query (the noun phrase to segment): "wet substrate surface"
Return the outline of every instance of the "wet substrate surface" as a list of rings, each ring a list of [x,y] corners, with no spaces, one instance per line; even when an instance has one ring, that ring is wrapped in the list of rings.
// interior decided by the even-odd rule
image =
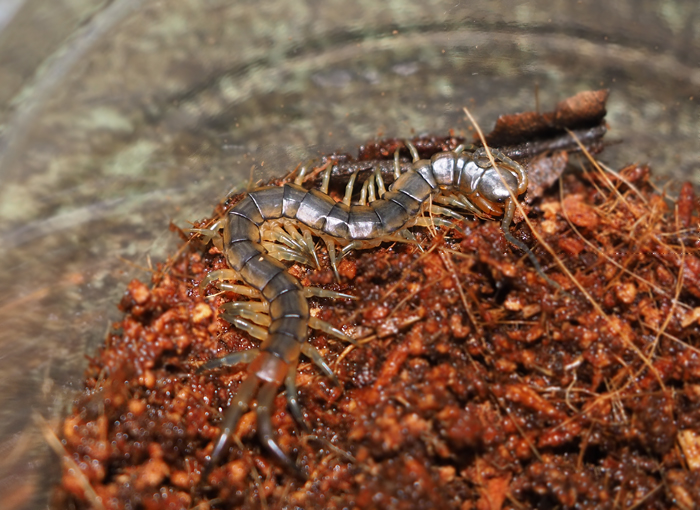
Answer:
[[[565,172],[559,182],[524,207],[540,242],[521,218],[512,229],[515,236],[531,246],[547,273],[562,289],[546,284],[523,254],[505,241],[497,221],[466,220],[458,230],[414,228],[420,245],[386,243],[377,248],[352,252],[340,265],[341,283],[336,283],[324,246],[318,245],[321,271],[297,264],[288,269],[304,283],[360,296],[359,301],[310,298],[312,313],[361,341],[358,349],[315,330],[310,339],[332,365],[342,386],[338,387],[303,357],[296,378],[309,432],[293,421],[281,389],[271,418],[282,447],[308,475],[306,483],[283,470],[259,444],[254,409],[243,417],[225,460],[203,481],[202,472],[219,432],[218,423],[245,376],[245,365],[197,373],[203,361],[259,344],[217,316],[220,304],[246,298],[209,286],[203,298],[197,286],[210,271],[227,267],[220,250],[194,237],[146,283],[132,281],[120,305],[125,314],[86,371],[86,389],[58,433],[65,449],[63,479],[53,501],[57,508],[91,508],[100,500],[105,508],[397,508],[521,509],[526,508],[694,508],[700,498],[700,273],[697,200],[688,184],[675,202],[659,194],[649,182],[649,169],[633,165],[614,174],[598,172],[583,158]]]

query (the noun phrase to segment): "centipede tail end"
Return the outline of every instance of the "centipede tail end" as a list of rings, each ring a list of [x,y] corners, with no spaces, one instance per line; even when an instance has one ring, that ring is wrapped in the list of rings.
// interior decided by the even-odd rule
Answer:
[[[204,471],[202,479],[206,480],[214,467],[219,464],[228,446],[230,438],[234,431],[236,426],[249,407],[250,401],[252,400],[259,385],[259,379],[249,376],[240,386],[234,401],[228,409],[224,416],[221,426],[221,432],[216,442]]]
[[[269,381],[263,385],[258,396],[258,405],[256,410],[258,430],[258,436],[261,442],[266,448],[282,466],[295,476],[305,482],[309,478],[299,467],[281,448],[275,439],[275,435],[272,427],[271,416],[274,399],[277,393],[278,385]]]

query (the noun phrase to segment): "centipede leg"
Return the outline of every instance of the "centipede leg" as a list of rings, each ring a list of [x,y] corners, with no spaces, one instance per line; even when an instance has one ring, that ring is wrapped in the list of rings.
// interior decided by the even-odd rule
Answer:
[[[205,474],[214,466],[218,464],[228,444],[229,439],[240,419],[247,411],[250,403],[259,385],[259,379],[253,375],[249,375],[239,388],[234,400],[227,410],[220,426],[221,432],[212,452]]]
[[[375,201],[377,198],[375,191],[375,185],[374,181],[371,176],[367,181],[368,183],[368,191],[367,202],[368,204]]]
[[[229,313],[225,312],[221,314],[222,318],[233,325],[237,328],[243,330],[256,339],[264,341],[268,338],[268,334],[267,329],[251,323],[239,317],[237,313]]]
[[[420,246],[417,239],[413,233],[409,230],[407,229],[403,229],[398,232],[400,236],[404,238],[407,242],[414,243]]]
[[[438,226],[450,229],[451,228],[457,229],[457,225],[450,221],[443,218],[435,217],[432,218],[428,217],[421,217],[416,220],[415,225],[423,227],[428,227]]]
[[[359,170],[355,170],[352,174],[346,186],[345,194],[343,200],[343,204],[349,207],[351,205],[354,186],[359,172]]]
[[[205,295],[206,288],[215,281],[230,280],[237,280],[240,278],[237,271],[230,269],[213,270],[203,278],[199,285],[199,292],[201,296]],[[242,289],[248,289],[254,291],[258,295],[260,295],[258,291],[249,287],[239,286]],[[248,294],[240,294],[244,296]]]
[[[435,205],[431,205],[430,210],[431,214],[445,216],[461,221],[466,220],[463,216],[449,209],[445,208]]]
[[[367,205],[367,199],[369,183],[369,179],[363,183],[358,203],[363,206]]]
[[[278,226],[270,230],[269,235],[272,239],[272,240],[283,243],[292,249],[298,251],[302,253],[306,253],[306,247],[304,243],[300,241],[295,239],[281,227]]]
[[[356,346],[358,346],[357,341],[351,337],[347,335],[327,322],[314,317],[310,317],[309,322],[309,326],[314,329],[320,330],[326,333]]]
[[[408,140],[404,140],[404,143],[410,152],[414,163],[420,160],[420,156],[417,149],[414,144],[410,141]]]
[[[397,180],[401,175],[399,156],[399,152],[400,152],[399,148],[397,148],[394,154],[394,180]]]
[[[306,432],[310,430],[307,424],[299,403],[299,398],[296,383],[296,378],[297,366],[290,366],[285,382],[287,403],[291,413],[296,422],[299,423]]]
[[[483,217],[483,212],[475,206],[462,194],[457,195],[443,196],[439,196],[434,199],[434,201],[441,204],[459,208],[466,209],[469,213],[479,217]]]
[[[379,165],[375,168],[374,177],[376,182],[377,190],[377,194],[379,198],[382,198],[386,192],[386,186],[384,181],[380,169]]]
[[[305,179],[307,173],[309,169],[313,167],[315,160],[311,159],[303,163],[300,168],[299,172],[295,178],[294,183],[298,185],[302,185]]]
[[[422,247],[415,236],[407,227],[396,232],[395,234],[381,238],[385,242],[394,242],[407,243],[412,244],[417,246],[420,251],[424,251]],[[413,221],[409,226],[415,226],[417,222]]]
[[[330,238],[324,239],[326,245],[330,264],[335,276],[337,282],[340,282],[340,278],[337,265],[336,256],[335,245],[334,241]]]
[[[266,382],[262,387],[258,395],[258,403],[256,413],[257,417],[258,433],[259,439],[268,450],[276,459],[292,473],[302,480],[306,480],[308,477],[284,452],[276,441],[271,421],[272,408],[277,391],[277,384],[273,382]]]
[[[303,291],[306,298],[307,297],[315,297],[335,299],[348,299],[357,300],[358,297],[351,295],[342,293],[335,291],[320,288],[316,287],[304,287]]]
[[[320,265],[318,257],[315,249],[315,245],[313,241],[312,235],[310,231],[306,230],[304,233],[304,239],[312,255],[316,265],[316,268],[320,270]]]
[[[213,358],[202,365],[197,369],[197,373],[199,373],[210,370],[225,367],[230,367],[242,363],[250,363],[260,353],[259,349],[254,348],[245,351],[241,351],[229,354],[219,358]]]
[[[210,227],[201,229],[197,228],[186,229],[185,232],[189,233],[198,234],[204,238],[204,242],[207,243],[212,242],[218,249],[223,250],[223,242],[221,236],[219,235],[219,231],[223,226],[227,218],[223,217],[214,222]]]
[[[232,303],[225,303],[222,307],[223,312],[220,316],[226,320],[229,318],[238,317],[242,319],[250,321],[261,326],[270,326],[271,321],[270,316],[265,313],[255,311],[243,306],[230,306]]]
[[[352,251],[361,247],[361,242],[357,241],[352,241],[347,245],[343,247],[340,253],[339,259],[341,259],[346,256],[346,255]]]
[[[308,255],[310,264],[306,265],[315,265],[318,269],[320,266],[314,244],[311,231],[304,230],[302,235],[291,222],[284,222],[284,228],[285,230],[293,240],[294,244],[299,247],[304,254]]]
[[[301,352],[306,356],[329,378],[338,386],[341,386],[339,381],[336,375],[318,350],[314,346],[307,342],[302,345]]]
[[[301,263],[309,266],[313,265],[313,260],[309,259],[303,252],[283,246],[271,243],[263,242],[262,246],[266,249],[268,254],[278,260],[282,261],[282,260]]]
[[[320,187],[320,191],[325,194],[328,194],[329,185],[331,173],[333,166],[330,162],[327,162],[323,175],[322,183]]]

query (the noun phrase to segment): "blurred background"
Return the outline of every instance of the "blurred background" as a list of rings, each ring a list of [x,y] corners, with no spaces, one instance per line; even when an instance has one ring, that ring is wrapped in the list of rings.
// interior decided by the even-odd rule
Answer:
[[[355,152],[358,145],[374,137],[467,130],[462,107],[467,105],[485,130],[490,130],[498,114],[536,109],[536,89],[542,110],[551,109],[556,102],[585,89],[610,88],[608,115],[610,147],[599,157],[616,168],[630,162],[649,163],[656,173],[696,182],[700,180],[700,4],[695,0],[482,1],[254,0],[0,0],[0,502],[7,509],[46,508],[50,484],[57,480],[58,464],[36,424],[40,415],[54,428],[79,389],[87,356],[100,346],[112,321],[120,317],[116,306],[130,278],[149,281],[151,265],[164,261],[180,243],[169,222],[182,226],[209,215],[217,202],[250,179],[286,173],[308,156],[335,150]]]

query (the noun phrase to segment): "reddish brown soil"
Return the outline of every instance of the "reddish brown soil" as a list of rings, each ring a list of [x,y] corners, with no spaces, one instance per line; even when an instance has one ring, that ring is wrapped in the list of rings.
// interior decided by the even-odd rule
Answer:
[[[700,497],[700,272],[697,199],[688,184],[674,203],[650,186],[648,168],[633,166],[620,170],[618,178],[584,165],[564,174],[557,185],[532,198],[525,211],[542,244],[521,220],[512,233],[531,247],[547,272],[566,292],[550,287],[534,270],[528,259],[504,240],[498,221],[464,221],[462,231],[414,229],[422,247],[396,243],[353,253],[340,264],[341,284],[335,283],[323,247],[319,249],[323,270],[294,265],[289,268],[303,283],[361,296],[360,301],[310,299],[313,313],[363,341],[358,349],[315,331],[310,340],[334,367],[343,388],[335,386],[304,358],[297,375],[303,409],[312,433],[303,432],[287,410],[284,394],[278,395],[273,420],[281,445],[310,476],[306,483],[279,467],[257,441],[255,413],[245,414],[236,432],[240,439],[206,481],[200,476],[218,433],[219,421],[245,375],[245,366],[196,373],[203,361],[258,344],[217,316],[218,306],[242,297],[209,288],[207,298],[200,297],[198,283],[212,270],[227,267],[218,249],[193,240],[156,272],[150,285],[133,280],[119,305],[125,314],[86,371],[85,390],[58,433],[77,469],[66,463],[54,504],[61,508],[90,508],[96,494],[106,508],[133,509],[200,508],[465,509],[579,508],[694,508]],[[559,262],[543,246],[551,246]]]

